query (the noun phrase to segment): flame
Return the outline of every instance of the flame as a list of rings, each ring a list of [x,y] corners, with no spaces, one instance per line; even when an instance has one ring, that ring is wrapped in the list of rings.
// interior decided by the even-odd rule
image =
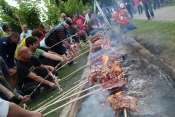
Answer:
[[[111,68],[111,69],[115,74],[116,77],[120,75],[121,73],[122,72],[120,63],[116,61],[114,61],[114,64]]]
[[[119,92],[118,92],[114,94],[109,96],[108,99],[111,103],[112,103],[112,102],[114,98],[114,96],[119,96],[123,95],[123,92],[121,91]]]
[[[121,91],[114,94],[117,96],[123,95],[123,92]]]
[[[102,61],[104,62],[104,66],[106,66],[108,62],[109,58],[108,56],[104,55],[103,54]]]

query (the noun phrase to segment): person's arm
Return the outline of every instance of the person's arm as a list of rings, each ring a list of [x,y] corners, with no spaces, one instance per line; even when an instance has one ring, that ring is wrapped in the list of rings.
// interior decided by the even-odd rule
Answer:
[[[8,61],[6,49],[7,45],[3,43],[0,51],[1,51],[1,56],[4,60],[9,69],[10,69],[10,65]]]
[[[8,54],[8,58],[10,66],[10,68],[14,68],[15,67],[14,56],[16,48],[14,48],[13,51]],[[16,46],[17,48],[17,45]]]
[[[47,80],[44,80],[42,77],[38,76],[35,74],[31,72],[27,76],[29,78],[33,79],[34,81],[39,82],[41,83],[43,81],[43,84],[49,85],[50,87],[55,88],[58,86],[55,83],[53,83]],[[43,81],[44,80],[44,81]]]
[[[43,55],[43,56],[52,60],[60,61],[64,61],[63,57],[59,56],[55,54],[50,54],[52,53],[45,52]]]
[[[5,78],[1,77],[0,78],[1,83],[0,81],[0,83],[5,87],[12,92],[13,92],[13,93],[17,99],[20,95],[12,89],[8,83]]]
[[[26,110],[15,104],[11,102],[9,102],[9,108],[7,117],[44,117],[41,113],[34,111],[30,111]]]

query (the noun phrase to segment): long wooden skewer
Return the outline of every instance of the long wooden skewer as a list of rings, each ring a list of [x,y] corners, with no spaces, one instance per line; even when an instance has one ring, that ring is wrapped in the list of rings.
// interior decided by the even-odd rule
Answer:
[[[124,117],[127,117],[127,111],[128,110],[124,109]]]
[[[74,74],[84,68],[90,65],[90,63],[87,63],[87,64],[81,67],[75,71],[71,73],[65,77],[60,80],[60,82],[64,81],[66,78]]]
[[[61,108],[65,106],[78,100],[88,96],[92,94],[101,90],[102,89],[98,89],[94,91],[84,95],[69,102],[58,107],[44,114],[44,116],[45,116]]]
[[[65,94],[67,94],[67,92],[76,90],[76,88],[79,88],[79,84],[76,85],[69,89],[70,89],[64,92],[62,94],[55,98],[54,98],[53,100],[50,100],[52,98],[57,95],[57,94],[61,92],[59,92],[51,96],[52,96],[37,105],[29,110],[33,110],[44,103],[47,102],[45,105],[49,104],[50,103],[54,101],[54,99],[59,98],[65,95]],[[87,80],[85,79],[84,81],[81,81],[81,84],[84,84],[87,83]],[[77,81],[76,82],[77,82]],[[77,86],[78,85],[78,86]],[[49,100],[50,100],[50,101]],[[49,102],[48,102],[49,101]]]
[[[65,39],[64,39],[61,41],[51,46],[50,48],[52,48],[57,45],[61,43],[66,40],[75,36],[77,36],[77,34],[73,35]]]
[[[76,95],[84,92],[91,89],[96,87],[101,85],[94,85],[94,86],[86,89],[73,94],[65,98],[58,100],[54,102],[49,105],[48,105],[43,108],[40,109],[42,110],[37,110],[35,111],[42,112],[49,107],[53,105],[62,101],[70,98]]]
[[[55,98],[48,102],[38,109],[39,111],[40,109],[41,108],[42,108],[47,105],[58,99],[61,99],[65,97],[69,94],[73,92],[88,82],[86,79],[85,81],[84,81],[80,84],[77,85],[65,92],[64,92],[59,96]]]
[[[48,74],[39,84],[32,92],[30,95],[31,96],[36,90],[46,79],[49,75],[49,72]],[[88,52],[91,50],[88,50],[78,56],[72,59],[73,60]],[[56,70],[57,71],[67,65],[67,63],[65,64]],[[54,70],[50,71],[52,74],[53,71]]]

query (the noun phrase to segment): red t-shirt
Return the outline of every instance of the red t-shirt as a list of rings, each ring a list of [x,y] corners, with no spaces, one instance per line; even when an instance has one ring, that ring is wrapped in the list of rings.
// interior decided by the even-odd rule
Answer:
[[[74,24],[75,24],[80,27],[81,30],[85,30],[86,28],[87,27],[83,26],[85,19],[83,16],[80,16],[79,19],[74,19]]]
[[[127,14],[125,10],[120,10],[120,11],[115,13],[114,15],[114,19],[122,26],[124,26],[129,23],[129,18],[128,20]]]

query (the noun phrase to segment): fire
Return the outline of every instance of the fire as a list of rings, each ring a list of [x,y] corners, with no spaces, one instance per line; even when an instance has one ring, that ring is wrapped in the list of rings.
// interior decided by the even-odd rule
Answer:
[[[119,92],[114,94],[117,96],[123,95],[123,92],[121,91]]]
[[[104,66],[106,66],[108,62],[109,58],[108,56],[104,55],[103,54],[102,61],[104,62]]]
[[[123,92],[121,91],[119,92],[118,92],[114,94],[109,96],[108,99],[112,104],[112,99],[114,99],[114,96],[119,96],[123,95]]]
[[[120,63],[116,61],[114,61],[114,64],[111,68],[111,69],[115,74],[116,77],[120,75],[121,73],[122,72]]]

